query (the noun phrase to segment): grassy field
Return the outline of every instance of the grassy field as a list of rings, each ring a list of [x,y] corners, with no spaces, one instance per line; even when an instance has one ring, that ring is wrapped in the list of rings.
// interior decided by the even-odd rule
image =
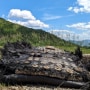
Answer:
[[[56,47],[67,51],[74,52],[77,47],[75,46],[70,47],[72,46],[69,47],[62,46],[58,47]],[[83,54],[90,54],[90,48],[81,47],[81,50]]]
[[[81,48],[81,49],[84,55],[85,54],[90,54],[90,48]]]

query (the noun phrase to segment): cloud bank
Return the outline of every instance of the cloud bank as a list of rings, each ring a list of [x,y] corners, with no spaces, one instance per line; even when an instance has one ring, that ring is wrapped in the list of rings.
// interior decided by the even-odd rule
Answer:
[[[62,16],[57,15],[45,14],[44,15],[43,20],[51,20],[60,19]]]
[[[63,39],[68,40],[74,40],[78,41],[85,40],[87,39],[87,41],[90,37],[90,31],[79,33],[81,34],[78,34],[72,31],[68,30],[62,30],[56,29],[58,30],[50,30],[49,32]]]
[[[74,6],[69,7],[68,10],[71,11],[75,12],[76,13],[82,12],[86,13],[90,13],[90,0],[77,0],[76,5],[77,3],[77,5],[73,7]]]
[[[8,15],[8,20],[11,22],[15,23],[26,26],[26,27],[35,28],[49,28],[49,25],[44,23],[44,22],[41,21],[36,19],[31,12],[32,11],[25,10],[15,9],[11,9]]]
[[[74,28],[80,30],[90,30],[90,22],[86,22],[88,23],[78,23],[70,25],[66,25],[67,27]]]
[[[79,35],[69,30],[60,30],[56,29],[58,30],[51,30],[50,33],[51,33],[61,38],[61,39],[70,40],[77,40],[79,37]]]

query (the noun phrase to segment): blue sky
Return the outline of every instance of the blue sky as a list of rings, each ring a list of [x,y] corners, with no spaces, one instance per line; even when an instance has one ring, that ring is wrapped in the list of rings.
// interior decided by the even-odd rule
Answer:
[[[57,35],[61,37],[62,39],[62,35],[60,34],[63,34],[63,37],[66,38],[68,37],[65,34],[65,33],[71,36],[70,38],[76,36],[76,39],[82,40],[83,39],[90,39],[90,0],[0,0],[0,17],[2,17],[12,22],[27,26],[27,27],[36,28],[40,28],[46,31],[51,32],[52,32]],[[64,31],[64,35],[63,33]]]

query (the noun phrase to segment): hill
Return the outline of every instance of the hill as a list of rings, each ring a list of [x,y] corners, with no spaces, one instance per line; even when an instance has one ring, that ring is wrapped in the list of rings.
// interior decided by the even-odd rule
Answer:
[[[71,41],[71,42],[76,44],[82,46],[90,47],[90,40],[86,39],[87,40],[75,41]]]
[[[59,37],[56,36],[41,29],[36,29],[28,28],[24,26],[19,25],[8,21],[2,18],[0,18],[0,46],[3,46],[7,41],[12,42],[14,42],[18,40],[18,41],[22,41],[22,40],[26,41],[30,43],[34,46],[44,46],[49,45],[53,46],[67,50],[73,51],[73,49],[74,51],[77,45],[59,38]],[[86,51],[85,49],[84,51]]]
[[[17,24],[13,23],[10,22],[5,20],[6,19],[0,18],[0,45],[2,45],[7,41],[11,41],[12,42],[18,40],[25,40],[32,43],[32,44],[36,46],[39,45],[48,45],[59,46],[63,45],[70,46],[74,45],[74,44],[67,42],[66,41],[59,38],[52,34],[46,32],[40,29],[34,29],[25,27]]]
[[[62,39],[60,39],[60,38],[56,36],[41,29],[36,29],[28,28],[24,26],[21,26],[21,25],[10,22],[2,18],[0,18],[0,47],[2,47],[5,43],[9,41],[10,42],[14,42],[18,40],[18,41],[22,41],[22,40],[26,41],[30,43],[34,46],[45,46],[49,45],[53,46],[67,50],[72,51],[74,51],[77,45],[72,43],[73,42],[66,41]],[[85,53],[90,53],[90,49],[84,48],[82,48],[82,51]]]
[[[30,43],[34,46],[44,46],[49,45],[53,46],[67,50],[74,51],[77,45],[72,43],[73,42],[66,41],[62,39],[60,39],[60,38],[56,36],[41,29],[36,29],[28,28],[24,26],[19,25],[8,21],[2,18],[0,18],[0,47],[2,47],[7,41],[12,42],[14,42],[18,40],[18,41],[22,41],[22,40],[26,41]],[[85,53],[90,53],[90,49],[84,48],[82,48],[82,51]]]

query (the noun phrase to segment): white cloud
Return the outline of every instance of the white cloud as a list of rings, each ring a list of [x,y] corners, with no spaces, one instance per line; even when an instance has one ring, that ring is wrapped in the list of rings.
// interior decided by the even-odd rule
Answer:
[[[45,24],[46,23],[39,21],[41,20],[38,20],[34,17],[30,11],[26,10],[15,9],[11,9],[8,15],[8,20],[15,23],[26,26],[26,27],[35,28],[49,28],[49,25]]]
[[[68,40],[74,40],[72,39],[76,40],[78,38],[78,34],[75,33],[69,30],[52,30],[49,32],[63,39]]]
[[[72,31],[68,30],[50,30],[49,32],[63,39],[68,40],[77,40],[78,41],[83,40],[90,39],[90,31],[83,32],[79,34],[76,33]]]
[[[90,13],[90,0],[77,0],[77,6],[73,7],[72,6],[67,9],[70,11],[75,11],[73,12],[77,13],[81,12]]]
[[[59,16],[57,15],[58,16],[49,14],[44,14],[43,20],[53,20],[61,18],[63,16]]]
[[[77,29],[82,30],[90,30],[90,22],[86,23],[78,23],[70,25],[65,25],[68,27]]]
[[[35,20],[35,18],[30,11],[17,9],[11,9],[8,16],[9,18],[13,17],[18,18],[28,19],[31,20]]]
[[[68,9],[70,12],[73,8],[74,7],[69,7]]]
[[[28,27],[33,28],[37,28],[35,29],[40,28],[47,28],[50,27],[39,20],[34,20],[36,21],[32,20],[29,20],[25,22],[24,21],[20,21],[12,20],[8,19],[8,21],[22,25]]]
[[[80,38],[79,40],[90,40],[90,31],[85,31],[87,32],[83,32],[79,34]]]
[[[55,29],[57,30],[50,30],[50,32],[54,32],[59,33],[57,32],[64,33],[70,33],[72,34],[75,33],[69,30],[63,30],[59,29],[61,30]]]

